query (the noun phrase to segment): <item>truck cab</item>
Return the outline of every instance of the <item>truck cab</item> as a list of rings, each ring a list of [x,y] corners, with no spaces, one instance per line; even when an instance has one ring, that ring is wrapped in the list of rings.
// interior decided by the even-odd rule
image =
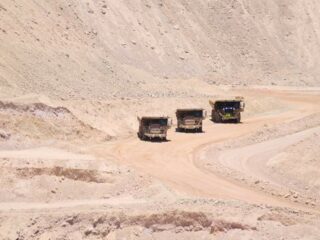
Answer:
[[[233,121],[236,123],[240,123],[241,121],[241,114],[244,110],[245,105],[243,99],[243,98],[238,97],[238,98],[230,100],[221,100],[211,101],[209,102],[212,108],[212,121],[218,123],[229,121]]]
[[[142,140],[148,140],[157,139],[164,140],[164,142],[167,138],[167,132],[168,130],[171,126],[171,121],[169,117],[138,117],[139,124],[138,137]]]
[[[203,130],[203,120],[205,119],[206,115],[206,111],[203,109],[177,109],[176,113],[177,121],[177,131],[184,131],[193,130],[198,132],[202,132]]]

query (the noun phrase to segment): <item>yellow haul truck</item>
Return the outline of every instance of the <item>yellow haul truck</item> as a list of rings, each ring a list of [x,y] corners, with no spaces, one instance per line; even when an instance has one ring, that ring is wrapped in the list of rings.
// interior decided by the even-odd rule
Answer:
[[[245,107],[244,99],[241,97],[236,97],[235,99],[231,100],[218,100],[212,101],[210,100],[209,102],[212,108],[212,121],[218,123],[219,123],[227,121],[233,121],[236,123],[240,123],[241,121],[241,112],[243,112]]]

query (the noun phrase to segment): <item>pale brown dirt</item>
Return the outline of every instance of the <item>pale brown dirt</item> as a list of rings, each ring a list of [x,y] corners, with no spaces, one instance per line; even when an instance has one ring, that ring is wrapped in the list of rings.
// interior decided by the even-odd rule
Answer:
[[[317,192],[317,172],[312,170],[312,165],[316,169],[316,154],[317,144],[311,144],[310,139],[317,142],[319,135],[319,111],[317,90],[282,90],[269,88],[257,89],[249,91],[245,89],[224,90],[231,95],[244,95],[248,106],[241,124],[215,124],[206,119],[203,133],[177,133],[172,129],[169,133],[167,142],[142,142],[136,137],[137,121],[133,119],[125,128],[119,112],[112,112],[114,119],[119,118],[118,128],[123,133],[105,139],[109,135],[86,124],[86,114],[81,115],[81,106],[76,114],[68,110],[69,117],[59,118],[59,124],[75,131],[79,127],[82,134],[75,138],[72,133],[62,141],[59,132],[49,135],[45,131],[43,138],[38,132],[42,133],[43,124],[36,126],[37,131],[31,130],[18,142],[13,131],[1,140],[1,210],[3,218],[1,228],[4,236],[45,239],[55,236],[74,239],[120,239],[124,237],[135,239],[162,239],[167,238],[186,239],[200,237],[204,239],[219,238],[263,239],[268,236],[290,239],[292,231],[301,238],[305,229],[309,229],[308,238],[317,240],[319,223],[319,196]],[[4,113],[16,119],[27,116],[24,120],[24,124],[42,121],[54,126],[57,116],[48,113],[34,114],[28,113],[33,104],[22,104],[17,102],[3,105],[14,109],[14,114],[3,108]],[[172,222],[175,216],[183,219],[184,210],[188,214],[203,215],[210,219],[206,225],[198,225],[196,217],[185,226]],[[146,112],[155,112],[173,100],[152,99],[146,106]],[[177,97],[167,110],[170,115],[178,105],[195,105]],[[126,112],[132,114],[144,105],[133,102]],[[14,124],[15,128],[9,127],[4,130],[8,133],[11,129],[21,134],[20,124]],[[114,107],[125,108],[129,103],[123,102],[113,102]],[[148,221],[150,213],[157,217],[147,226],[142,221]],[[98,229],[94,223],[99,217],[103,219]],[[13,228],[14,216],[19,216],[19,223]],[[70,218],[78,219],[74,224],[64,223]],[[170,216],[170,220],[161,221],[158,216]],[[205,99],[199,98],[199,105],[205,105]],[[44,107],[44,113],[56,108]],[[156,107],[151,111],[147,109],[148,104]],[[87,131],[91,138],[82,137]],[[66,102],[66,106],[73,106],[72,102]],[[29,141],[29,146],[23,145],[24,141]],[[298,161],[292,163],[292,159],[305,159]],[[212,92],[217,92],[218,88],[212,88]],[[171,218],[172,211],[183,211],[174,213]],[[81,122],[76,116],[82,116]],[[62,123],[67,120],[68,126]],[[147,219],[137,221],[131,219]]]
[[[72,1],[1,0],[0,8],[0,239],[60,239],[157,240],[232,239],[236,240],[263,239],[305,239],[318,240],[320,235],[320,174],[319,170],[320,118],[320,54],[320,3],[315,0],[282,0],[256,1],[252,0],[222,1],[160,0]],[[206,118],[203,133],[181,133],[175,131],[175,110],[179,108],[202,107],[210,114],[209,99],[229,98],[243,95],[246,105],[241,124],[216,124]],[[137,137],[137,115],[166,115],[173,118],[173,125],[166,142],[155,142],[140,141]]]

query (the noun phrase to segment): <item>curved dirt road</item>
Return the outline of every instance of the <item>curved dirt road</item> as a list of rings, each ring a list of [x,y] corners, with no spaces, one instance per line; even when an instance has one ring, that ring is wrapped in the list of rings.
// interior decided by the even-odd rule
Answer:
[[[306,211],[319,212],[312,207],[300,204],[251,188],[243,183],[222,176],[200,164],[199,157],[213,158],[213,161],[218,161],[227,167],[242,170],[246,173],[254,175],[257,179],[272,181],[263,171],[266,161],[283,148],[300,140],[315,132],[319,133],[319,127],[311,128],[273,140],[246,146],[240,149],[231,149],[218,156],[210,156],[210,147],[215,147],[217,143],[223,143],[233,139],[239,139],[247,134],[251,134],[262,128],[265,124],[274,125],[292,122],[320,112],[318,104],[320,96],[317,92],[307,91],[296,92],[288,91],[254,90],[256,91],[242,91],[244,96],[251,97],[269,96],[287,105],[285,109],[271,111],[244,118],[243,124],[215,124],[208,120],[205,121],[204,132],[195,134],[178,133],[173,130],[169,131],[169,142],[147,142],[141,141],[134,136],[124,140],[110,142],[88,147],[88,153],[96,156],[102,160],[110,157],[120,164],[132,167],[139,172],[149,175],[157,179],[182,196],[210,198],[229,200],[238,200],[250,203],[292,208]],[[44,203],[3,203],[0,210],[16,210],[70,208],[90,209],[91,207],[103,205],[140,203],[133,199],[124,199],[102,200],[101,199],[54,202]],[[67,156],[58,152],[54,152],[54,156]],[[72,155],[70,159],[76,157]]]
[[[265,124],[278,124],[295,120],[319,112],[319,108],[316,103],[316,99],[320,100],[320,96],[314,93],[302,92],[273,91],[263,90],[255,92],[256,97],[263,95],[272,96],[286,103],[288,107],[280,113],[270,113],[256,117],[245,118],[244,123],[239,125],[231,124],[213,124],[211,121],[207,120],[204,127],[205,133],[199,134],[192,134],[178,133],[171,131],[169,134],[170,141],[165,143],[149,142],[144,142],[137,139],[133,138],[118,142],[110,146],[106,151],[117,159],[119,163],[128,165],[143,173],[153,176],[169,186],[178,193],[198,197],[203,197],[223,199],[232,199],[258,204],[264,204],[276,206],[297,208],[305,210],[309,208],[298,204],[260,192],[238,182],[226,179],[200,167],[195,163],[200,152],[206,147],[228,140],[237,138],[247,134],[255,132]],[[247,152],[236,152],[238,159],[241,159]],[[256,148],[255,156],[259,156],[259,150],[263,154],[264,148]],[[235,154],[231,156],[232,161],[236,161]]]

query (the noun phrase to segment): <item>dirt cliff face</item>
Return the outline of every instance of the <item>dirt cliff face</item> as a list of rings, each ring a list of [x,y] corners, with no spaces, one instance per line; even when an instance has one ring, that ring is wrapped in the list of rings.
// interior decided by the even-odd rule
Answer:
[[[318,85],[320,41],[320,21],[318,17],[320,10],[320,2],[315,0],[293,1],[288,0],[260,2],[252,0],[225,1],[201,0],[196,2],[188,0],[171,1],[167,0],[134,1],[66,1],[60,0],[52,2],[2,0],[0,7],[0,81],[2,92],[7,93],[6,89],[10,89],[10,93],[45,93],[50,96],[77,97],[81,95],[107,97],[113,96],[144,95],[144,89],[156,81],[157,86],[163,85],[160,79],[173,78],[183,79],[192,78],[200,78],[213,83],[230,84],[264,84],[299,85]]]

